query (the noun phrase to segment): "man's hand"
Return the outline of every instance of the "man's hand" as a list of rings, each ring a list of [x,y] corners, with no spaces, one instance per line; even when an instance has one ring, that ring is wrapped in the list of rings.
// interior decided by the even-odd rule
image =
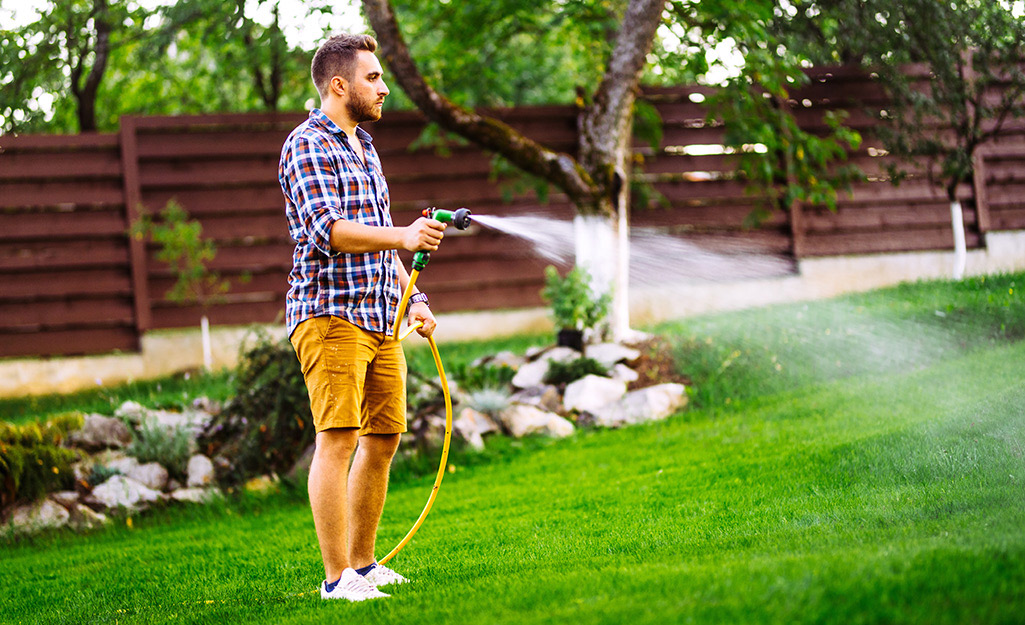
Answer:
[[[409,305],[408,322],[411,326],[418,321],[422,321],[423,325],[417,329],[417,333],[426,338],[431,336],[436,327],[436,321],[428,305],[422,302],[418,302]]]
[[[401,236],[402,248],[410,252],[423,251],[436,251],[444,235],[444,230],[447,224],[436,220],[424,217],[420,217],[410,225],[404,228]]]

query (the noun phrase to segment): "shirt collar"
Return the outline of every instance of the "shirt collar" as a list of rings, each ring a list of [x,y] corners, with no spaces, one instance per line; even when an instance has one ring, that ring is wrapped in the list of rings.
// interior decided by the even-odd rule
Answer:
[[[344,130],[332,120],[319,108],[313,108],[309,114],[309,118],[316,123],[320,125],[333,134],[345,134]],[[359,139],[364,142],[371,142],[374,140],[371,135],[357,125],[356,130],[356,134]]]

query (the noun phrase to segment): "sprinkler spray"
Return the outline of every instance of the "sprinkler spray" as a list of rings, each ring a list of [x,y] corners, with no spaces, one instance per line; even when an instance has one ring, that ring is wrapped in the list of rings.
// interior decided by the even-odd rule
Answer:
[[[449,210],[434,208],[425,208],[422,212],[422,216],[445,223],[449,223],[459,230],[466,230],[469,226],[471,222],[471,212],[466,208],[460,208],[453,211]],[[414,270],[419,271],[424,270],[430,259],[430,253],[423,251],[419,251],[414,254],[412,266]]]

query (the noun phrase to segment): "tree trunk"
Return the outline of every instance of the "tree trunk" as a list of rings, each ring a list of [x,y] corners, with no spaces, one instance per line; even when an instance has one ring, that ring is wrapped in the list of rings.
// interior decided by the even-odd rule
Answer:
[[[954,241],[954,259],[952,273],[952,277],[956,280],[960,280],[964,277],[967,257],[965,227],[964,227],[962,206],[959,200],[952,200],[950,203],[951,219]]]

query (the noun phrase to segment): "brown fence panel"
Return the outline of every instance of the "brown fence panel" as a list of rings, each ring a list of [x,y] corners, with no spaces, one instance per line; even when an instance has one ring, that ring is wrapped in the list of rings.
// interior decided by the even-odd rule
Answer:
[[[118,135],[83,135],[55,137],[0,137],[0,333],[0,357],[86,354],[120,349],[135,350],[138,346],[129,261]]]
[[[205,311],[214,323],[270,322],[281,318],[293,243],[288,236],[276,168],[283,140],[305,113],[124,118],[119,135],[0,137],[0,356],[74,354],[137,349],[139,333],[148,329],[193,326]],[[676,235],[714,251],[743,251],[792,257],[953,249],[946,194],[929,182],[923,165],[898,187],[889,183],[889,159],[875,136],[876,112],[887,105],[887,98],[873,78],[854,67],[809,69],[809,82],[786,104],[807,132],[826,133],[825,112],[846,111],[847,123],[865,136],[864,146],[848,157],[867,177],[840,196],[836,210],[811,205],[766,212],[759,221],[750,218],[761,202],[738,176],[736,157],[725,148],[722,125],[708,122],[705,98],[715,90],[696,86],[645,89],[643,96],[655,106],[663,121],[662,142],[653,147],[638,139],[633,146],[642,168],[637,182],[654,200],[631,213],[631,226]],[[368,125],[389,181],[395,224],[410,224],[425,206],[468,207],[476,213],[502,216],[535,214],[566,227],[576,210],[556,189],[542,202],[524,178],[496,176],[492,157],[469,143],[445,136],[428,143],[424,117],[414,112],[389,112],[380,122]],[[420,280],[437,311],[476,310],[539,305],[545,261],[527,241],[474,226],[467,233],[451,233]],[[198,220],[219,251],[211,266],[232,282],[231,291],[206,309],[166,300],[174,280],[168,268],[155,260],[153,246],[125,235],[140,207],[156,213],[173,198]],[[975,180],[958,188],[971,248],[984,245],[984,232],[1025,228],[1025,120],[1015,120],[976,156]],[[577,110],[569,105],[487,111],[554,150],[576,153]]]

